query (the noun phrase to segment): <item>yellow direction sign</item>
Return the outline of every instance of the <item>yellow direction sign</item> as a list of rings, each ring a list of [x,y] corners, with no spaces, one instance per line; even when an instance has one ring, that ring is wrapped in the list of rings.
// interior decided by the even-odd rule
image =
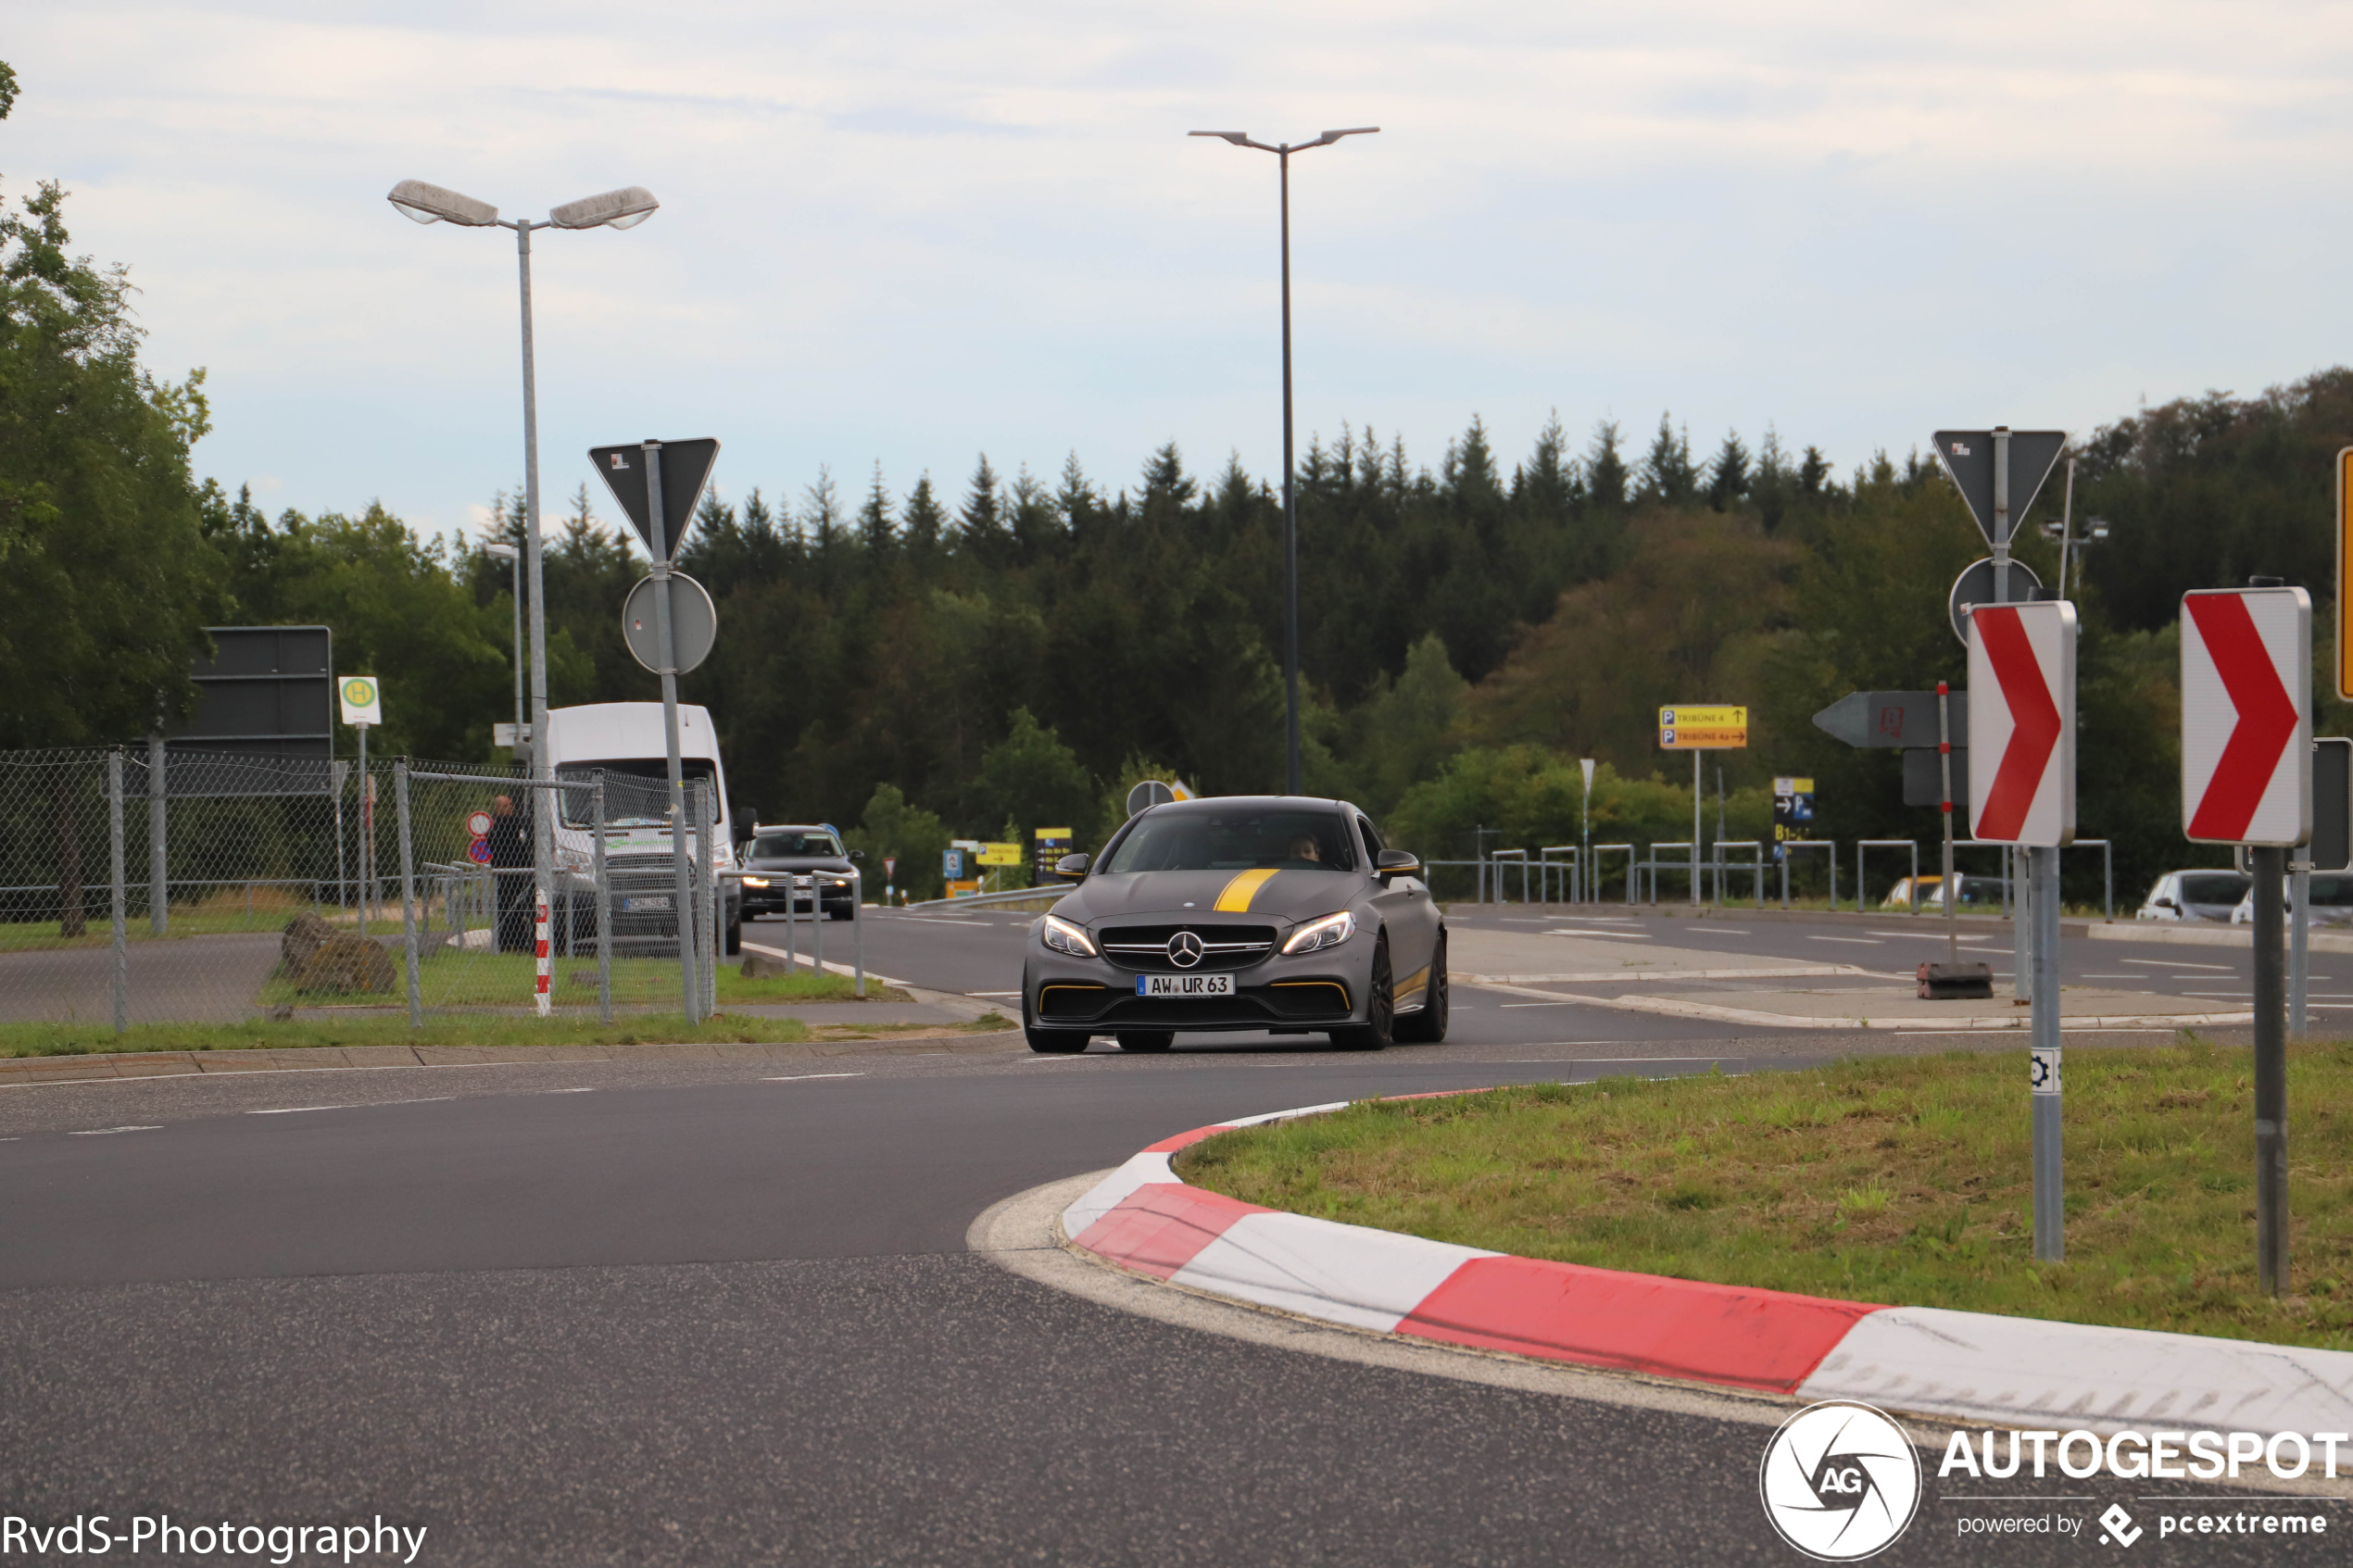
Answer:
[[[1662,707],[1659,710],[1659,745],[1666,749],[1707,749],[1745,748],[1747,745],[1747,709],[1743,706],[1683,706]]]
[[[983,842],[976,862],[982,866],[1017,866],[1023,863],[1022,847],[1018,842],[1009,843]]]

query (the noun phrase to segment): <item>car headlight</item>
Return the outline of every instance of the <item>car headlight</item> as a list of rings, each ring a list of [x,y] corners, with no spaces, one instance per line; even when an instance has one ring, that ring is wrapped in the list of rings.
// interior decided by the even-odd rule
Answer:
[[[833,877],[829,881],[830,885],[836,888],[848,888],[850,884],[850,880],[846,877]]]
[[[1096,949],[1087,934],[1078,926],[1050,914],[1045,917],[1041,934],[1043,942],[1050,949],[1074,956],[1091,957],[1096,956]]]
[[[559,847],[555,851],[555,861],[559,869],[568,872],[584,872],[591,871],[593,863],[590,852],[581,849]]]
[[[1342,911],[1304,924],[1289,938],[1281,950],[1287,955],[1305,954],[1338,946],[1354,935],[1355,923],[1353,912]]]
[[[748,875],[742,877],[742,883],[745,887],[766,888],[771,884],[769,879],[763,876]]]

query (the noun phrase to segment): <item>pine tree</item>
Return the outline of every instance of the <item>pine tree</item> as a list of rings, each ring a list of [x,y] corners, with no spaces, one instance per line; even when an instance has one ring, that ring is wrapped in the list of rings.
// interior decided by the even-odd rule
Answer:
[[[875,466],[869,495],[859,514],[861,542],[870,563],[879,563],[888,557],[896,542],[890,500],[885,486],[881,467],[878,460]]]
[[[1000,492],[1000,482],[984,452],[979,458],[968,486],[967,495],[960,510],[958,549],[985,568],[1004,565],[1010,554],[1011,536],[1003,514]]]
[[[1621,434],[1618,425],[1613,420],[1597,421],[1584,465],[1587,491],[1594,507],[1604,511],[1620,511],[1627,506],[1629,474],[1620,449]]]
[[[1717,511],[1726,511],[1746,495],[1751,483],[1750,454],[1734,431],[1730,430],[1710,466],[1707,487],[1708,504]]]
[[[1686,506],[1695,497],[1698,488],[1697,473],[1691,457],[1687,433],[1678,433],[1668,414],[1663,413],[1654,442],[1642,465],[1638,494],[1646,501],[1675,507]]]

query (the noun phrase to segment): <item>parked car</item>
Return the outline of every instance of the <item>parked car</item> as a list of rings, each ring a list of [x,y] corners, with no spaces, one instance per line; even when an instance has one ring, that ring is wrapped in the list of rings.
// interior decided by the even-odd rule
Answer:
[[[2306,921],[2310,927],[2353,925],[2353,874],[2316,874],[2310,877],[2310,906]],[[2232,924],[2252,924],[2252,881],[2248,878],[2248,889],[2230,913],[2229,920]],[[2290,918],[2294,916],[2293,879],[2288,880],[2285,902]]]
[[[855,913],[857,881],[850,863],[863,852],[844,850],[838,833],[831,824],[761,825],[755,827],[744,852],[743,912],[747,918],[766,914],[815,913],[820,908],[828,918],[846,921]]]
[[[2232,870],[2201,869],[2172,871],[2158,876],[2134,917],[2138,920],[2170,922],[2198,921],[2231,921],[2233,910],[2253,885],[2250,877]]]
[[[2001,910],[2004,899],[2003,878],[1980,874],[1956,873],[1954,881],[1957,885],[1957,908],[1962,910]],[[1941,913],[1944,908],[1944,892],[1942,877],[1921,879],[1930,884],[1923,893],[1921,909]]]

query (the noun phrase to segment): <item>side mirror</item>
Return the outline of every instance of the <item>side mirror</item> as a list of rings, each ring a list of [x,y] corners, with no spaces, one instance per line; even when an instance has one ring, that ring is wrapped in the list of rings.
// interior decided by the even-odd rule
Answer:
[[[1411,852],[1395,849],[1388,849],[1380,852],[1376,861],[1376,877],[1384,882],[1396,875],[1417,875],[1422,868],[1418,857]]]
[[[1054,864],[1054,873],[1058,878],[1074,881],[1081,880],[1087,875],[1090,863],[1088,856],[1083,853],[1075,853],[1063,856]]]
[[[2161,897],[2154,901],[2155,907],[2178,911],[2180,907],[2176,901],[2170,897]]]
[[[864,857],[862,850],[853,849],[848,851],[847,858],[851,860],[862,860]]]

